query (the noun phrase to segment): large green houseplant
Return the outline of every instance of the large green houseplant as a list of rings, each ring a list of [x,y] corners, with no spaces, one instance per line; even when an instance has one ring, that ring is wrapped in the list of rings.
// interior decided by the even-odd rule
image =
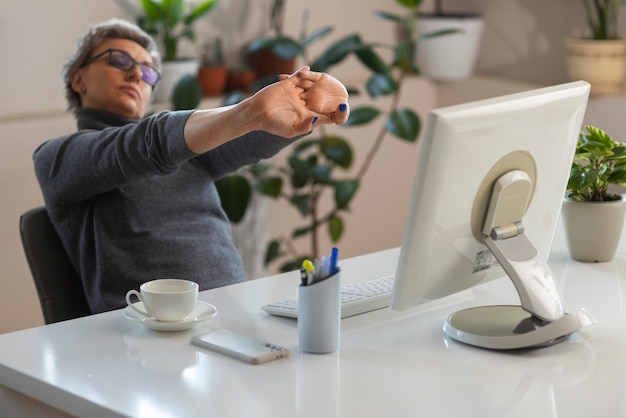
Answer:
[[[563,207],[563,216],[568,247],[573,258],[582,261],[608,261],[613,258],[621,235],[626,211],[626,201],[623,195],[610,191],[609,185],[626,185],[626,145],[611,138],[605,131],[593,126],[586,126],[586,131],[580,134],[571,169]]]
[[[180,42],[185,39],[195,43],[196,37],[194,25],[200,18],[207,15],[218,4],[219,0],[205,0],[194,2],[183,0],[139,0],[141,11],[137,19],[138,25],[155,37],[161,48],[163,54],[162,77],[155,92],[155,102],[170,102],[172,92],[177,83],[185,74],[197,74],[199,64],[196,57],[182,57],[179,50]]]
[[[598,94],[614,93],[621,90],[626,69],[626,40],[622,39],[617,29],[618,16],[620,8],[626,4],[625,0],[581,0],[583,4],[587,29],[586,33],[581,36],[571,36],[566,41],[568,58],[567,65],[570,80],[582,79],[591,83],[591,94]]]
[[[263,195],[288,202],[302,217],[302,225],[295,225],[290,236],[277,237],[269,243],[266,254],[266,263],[281,262],[279,268],[282,272],[299,268],[304,258],[318,258],[320,254],[320,234],[327,233],[332,242],[339,242],[345,231],[344,214],[351,210],[351,203],[380,148],[388,135],[406,141],[413,142],[417,140],[421,126],[420,118],[412,109],[400,107],[399,102],[406,76],[418,72],[413,63],[416,46],[415,25],[420,0],[395,0],[408,10],[408,17],[377,11],[377,16],[385,21],[403,25],[412,36],[404,38],[394,45],[365,42],[360,35],[349,35],[334,43],[309,64],[314,70],[326,71],[353,53],[372,73],[364,88],[372,99],[385,96],[391,98],[389,108],[382,110],[372,105],[351,108],[351,117],[345,126],[355,126],[367,124],[378,118],[386,118],[380,130],[374,133],[375,138],[360,167],[354,167],[353,149],[348,140],[340,136],[328,134],[324,126],[318,127],[311,136],[303,139],[293,146],[285,164],[258,164],[241,173],[219,180],[218,185],[224,208],[232,219],[244,217],[241,202],[246,202],[249,197],[249,188],[239,187],[251,181],[253,188]],[[389,61],[382,58],[379,49],[391,49]],[[330,31],[325,29],[308,36],[303,35],[302,39],[310,39]],[[307,250],[299,250],[296,241],[305,240]],[[349,87],[351,95],[359,94],[359,88]],[[330,205],[323,205],[324,200],[331,201]],[[307,56],[306,47],[301,54]]]

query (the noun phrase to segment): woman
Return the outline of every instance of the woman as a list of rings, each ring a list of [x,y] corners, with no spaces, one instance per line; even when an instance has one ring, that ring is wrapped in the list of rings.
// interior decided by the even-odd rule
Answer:
[[[82,279],[91,311],[95,313],[123,307],[125,293],[146,281],[163,277],[179,277],[196,281],[205,289],[241,282],[246,278],[241,259],[231,240],[229,221],[221,208],[214,181],[243,166],[272,156],[319,124],[345,123],[349,115],[348,95],[344,86],[330,75],[312,72],[306,66],[236,105],[209,110],[166,112],[141,119],[159,78],[159,56],[153,40],[137,26],[118,20],[111,20],[92,27],[81,40],[65,67],[64,77],[69,108],[76,113],[78,131],[43,143],[34,153],[35,170],[49,214],[77,271]]]

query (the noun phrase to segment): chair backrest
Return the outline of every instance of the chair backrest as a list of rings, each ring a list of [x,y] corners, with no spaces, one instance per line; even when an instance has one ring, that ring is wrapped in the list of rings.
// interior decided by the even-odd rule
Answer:
[[[74,269],[66,253],[59,237],[49,218],[46,208],[42,206],[27,211],[20,218],[20,234],[27,261],[35,284],[44,318],[46,324],[89,315],[90,313],[81,279]]]

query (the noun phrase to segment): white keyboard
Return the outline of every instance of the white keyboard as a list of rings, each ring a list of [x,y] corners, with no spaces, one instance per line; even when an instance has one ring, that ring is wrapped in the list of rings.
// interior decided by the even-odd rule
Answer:
[[[394,275],[377,279],[341,285],[341,318],[357,315],[389,306],[394,282]],[[296,299],[285,300],[269,304],[262,307],[265,312],[274,315],[297,318],[298,310],[298,303]]]

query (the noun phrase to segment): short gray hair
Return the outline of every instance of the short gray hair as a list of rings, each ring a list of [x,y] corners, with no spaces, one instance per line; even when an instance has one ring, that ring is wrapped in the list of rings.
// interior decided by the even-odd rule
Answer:
[[[154,39],[138,26],[127,21],[114,18],[91,26],[86,34],[82,37],[78,39],[75,50],[66,60],[63,70],[63,78],[65,86],[65,96],[68,103],[68,110],[75,110],[81,107],[81,102],[79,94],[72,89],[72,78],[78,69],[81,68],[94,50],[105,41],[111,39],[127,39],[137,43],[147,50],[153,59],[155,67],[160,71],[161,69],[161,61],[159,52]]]

